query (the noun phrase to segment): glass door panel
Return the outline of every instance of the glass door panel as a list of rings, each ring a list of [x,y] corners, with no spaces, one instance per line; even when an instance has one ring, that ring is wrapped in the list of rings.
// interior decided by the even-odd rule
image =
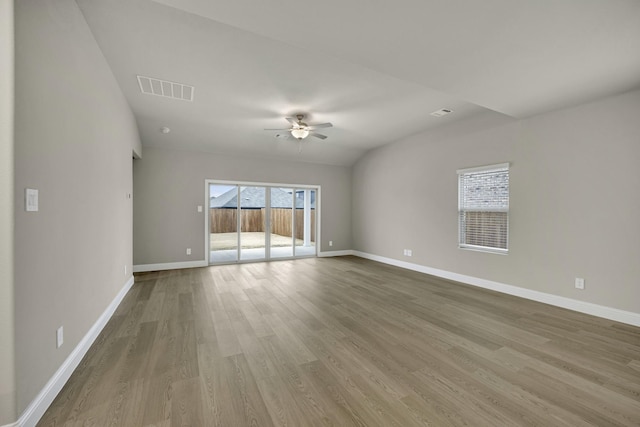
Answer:
[[[315,220],[316,190],[312,189],[296,189],[296,196],[295,200],[296,206],[295,213],[295,256],[316,256],[315,233]]]
[[[316,208],[318,193],[317,188],[307,188],[252,186],[210,182],[209,189],[209,261],[212,265],[248,261],[316,256],[317,212]]]
[[[214,263],[226,263],[238,261],[238,231],[237,227],[238,201],[238,186],[232,185],[224,185],[210,184],[209,189],[209,214],[210,228],[209,243],[210,249],[209,262]]]
[[[270,187],[270,256],[272,258],[293,257],[293,208],[294,192],[292,188]]]
[[[261,260],[266,258],[266,241],[265,237],[266,227],[266,205],[265,201],[266,191],[266,187],[248,187],[244,186],[240,188],[240,211],[241,217],[240,226],[241,230],[240,237],[240,260]]]

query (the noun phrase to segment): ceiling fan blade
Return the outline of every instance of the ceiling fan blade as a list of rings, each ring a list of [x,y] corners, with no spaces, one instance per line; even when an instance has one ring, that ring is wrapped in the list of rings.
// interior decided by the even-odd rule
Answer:
[[[263,129],[266,131],[289,131],[292,129],[288,128],[280,128],[276,129]]]
[[[309,125],[308,127],[309,129],[328,128],[333,126],[332,123],[320,123],[322,124],[317,124]]]
[[[298,122],[295,118],[289,117],[284,118],[292,124],[297,125],[298,123]]]
[[[289,132],[280,132],[282,133],[277,133],[275,136],[276,139],[281,140],[292,140],[294,139]]]
[[[328,137],[326,136],[318,133],[312,132],[308,135],[313,136],[317,138],[322,139],[324,140]]]

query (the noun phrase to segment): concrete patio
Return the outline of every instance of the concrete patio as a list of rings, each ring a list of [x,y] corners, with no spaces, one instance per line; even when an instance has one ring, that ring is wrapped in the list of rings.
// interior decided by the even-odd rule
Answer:
[[[210,244],[210,253],[209,262],[214,263],[221,263],[234,262],[238,260],[238,234],[234,232],[232,233],[211,233]],[[265,259],[266,255],[265,242],[266,236],[264,232],[242,232],[240,238],[242,250],[241,251],[240,260],[245,261]],[[293,257],[294,253],[292,243],[292,237],[275,234],[271,234],[270,239],[270,259],[287,258]],[[316,255],[316,249],[315,242],[311,242],[311,246],[304,246],[303,239],[295,239],[295,256],[312,256]]]

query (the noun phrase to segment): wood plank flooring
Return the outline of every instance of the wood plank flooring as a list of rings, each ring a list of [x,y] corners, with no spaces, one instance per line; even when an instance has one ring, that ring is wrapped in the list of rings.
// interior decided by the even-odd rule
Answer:
[[[420,426],[640,426],[640,328],[601,319],[353,257],[339,257],[224,266],[142,274],[68,382],[38,424],[42,426]]]

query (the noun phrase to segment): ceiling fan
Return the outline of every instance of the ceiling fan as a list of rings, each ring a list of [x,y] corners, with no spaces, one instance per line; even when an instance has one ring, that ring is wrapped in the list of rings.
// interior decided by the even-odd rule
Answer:
[[[300,140],[307,138],[310,135],[320,139],[327,139],[325,135],[315,132],[316,129],[332,127],[332,123],[323,123],[310,125],[302,121],[306,117],[302,114],[297,114],[295,118],[287,117],[286,120],[290,122],[292,126],[290,128],[278,129],[264,129],[271,131],[288,131],[293,138]]]

